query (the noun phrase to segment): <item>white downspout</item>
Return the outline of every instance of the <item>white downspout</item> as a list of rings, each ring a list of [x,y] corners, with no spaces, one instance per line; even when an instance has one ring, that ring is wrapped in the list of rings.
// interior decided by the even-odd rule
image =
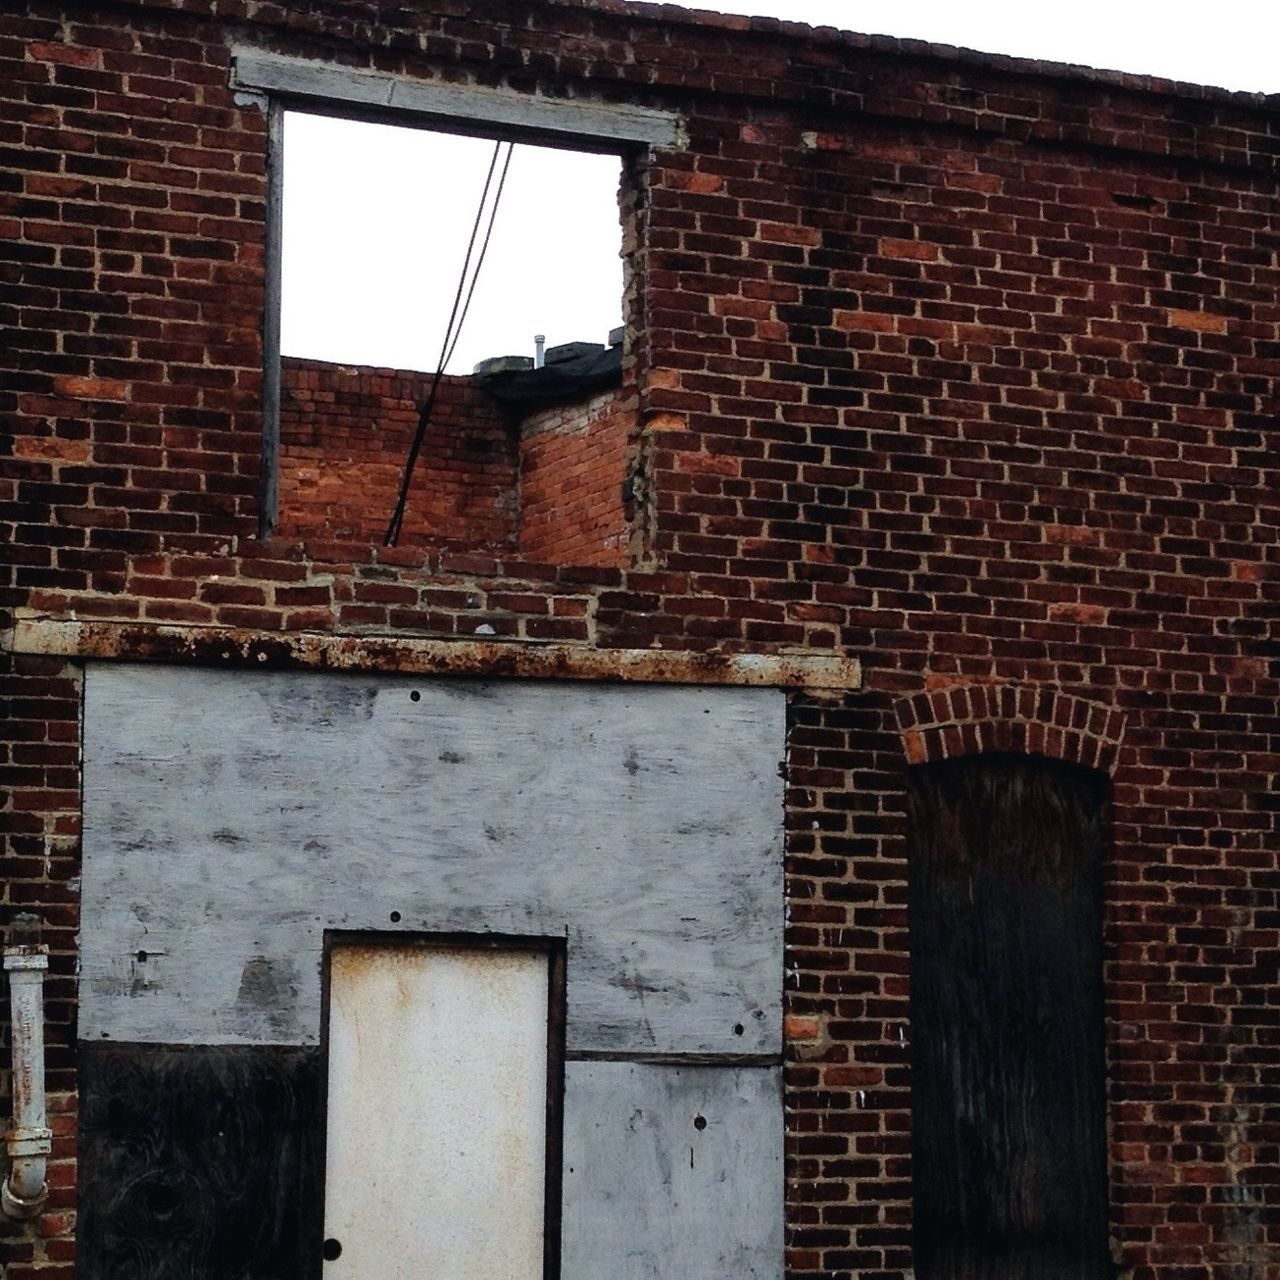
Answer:
[[[9,978],[12,1051],[12,1122],[5,1135],[10,1164],[9,1174],[0,1188],[0,1210],[12,1219],[30,1219],[40,1214],[48,1195],[46,1164],[51,1148],[51,1131],[47,1126],[45,1087],[43,982],[48,965],[48,947],[39,944],[39,921],[21,918],[14,922],[13,936],[32,939],[4,947],[3,964]]]

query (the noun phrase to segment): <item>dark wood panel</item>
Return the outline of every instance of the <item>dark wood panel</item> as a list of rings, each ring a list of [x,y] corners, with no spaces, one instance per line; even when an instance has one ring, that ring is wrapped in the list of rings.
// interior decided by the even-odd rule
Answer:
[[[80,1057],[80,1143],[78,1275],[84,1280],[293,1280],[318,1274],[322,1203],[320,1050],[282,1047],[173,1047],[142,1045],[82,1045]]]
[[[1106,780],[1092,771],[1040,758],[992,754],[916,767],[909,771],[909,818],[914,1240],[917,1280],[1100,1280],[1108,1275],[1101,878]]]

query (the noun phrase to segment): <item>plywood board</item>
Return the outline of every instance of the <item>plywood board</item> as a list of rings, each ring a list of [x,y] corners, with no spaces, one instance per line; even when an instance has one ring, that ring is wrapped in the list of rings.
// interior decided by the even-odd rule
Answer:
[[[169,1047],[149,1045],[88,1044],[79,1048],[79,1098],[77,1274],[82,1280],[156,1280],[198,1276],[205,1280],[297,1280],[314,1275],[319,1263],[322,1175],[322,1090],[319,1049],[270,1046]]]
[[[666,1280],[674,1276],[700,1280],[781,1280],[783,1273],[783,1127],[780,1071],[775,1068],[696,1068],[609,1063],[569,1062],[566,1072],[564,1175],[563,1280]]]
[[[319,1043],[321,957],[326,929],[449,932],[564,937],[568,948],[567,1037],[569,1049],[639,1053],[777,1053],[781,1043],[784,694],[774,690],[598,686],[293,673],[250,673],[90,663],[86,675],[81,1034],[86,1038],[165,1043]]]

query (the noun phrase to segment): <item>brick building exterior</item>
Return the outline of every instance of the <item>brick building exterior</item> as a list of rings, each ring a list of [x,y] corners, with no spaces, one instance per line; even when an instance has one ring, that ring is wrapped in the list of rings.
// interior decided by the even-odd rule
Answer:
[[[76,1275],[78,1040],[84,672],[135,660],[195,671],[344,666],[368,671],[621,678],[649,652],[645,680],[731,685],[761,661],[786,693],[784,1038],[787,1278],[897,1280],[913,1273],[911,938],[908,803],[911,769],[988,755],[1071,762],[1110,779],[1100,921],[1104,983],[1108,1250],[1116,1273],[1137,1280],[1261,1280],[1280,1271],[1280,482],[1275,423],[1280,352],[1280,112],[1273,101],[1179,85],[613,0],[273,4],[262,0],[35,1],[0,18],[0,246],[5,354],[0,512],[5,542],[5,913],[38,912],[52,953],[46,998],[52,1150],[48,1209],[35,1223],[0,1226],[0,1273],[8,1279]],[[549,538],[524,556],[496,499],[478,523],[383,548],[372,523],[338,535],[264,512],[264,314],[269,296],[269,97],[233,83],[233,51],[245,47],[408,81],[477,86],[504,97],[669,112],[680,124],[673,145],[627,145],[622,213],[628,262],[623,533],[605,557]],[[826,659],[859,662],[862,678],[835,689],[807,675]],[[517,465],[495,420],[483,427],[504,466]]]

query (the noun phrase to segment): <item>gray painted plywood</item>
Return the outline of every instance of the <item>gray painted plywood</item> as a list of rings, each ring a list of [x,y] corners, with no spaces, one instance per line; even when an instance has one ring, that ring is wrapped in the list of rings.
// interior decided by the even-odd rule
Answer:
[[[319,1040],[321,951],[325,929],[491,932],[568,938],[568,1049],[646,1053],[777,1053],[780,1049],[782,958],[782,786],[778,765],[784,746],[784,694],[771,690],[596,686],[94,665],[86,673],[81,1036],[153,1043],[315,1043]]]
[[[783,1275],[783,1117],[779,1068],[695,1068],[573,1062],[566,1070],[562,1277],[567,1280],[667,1280],[673,1276],[703,1280],[780,1280]]]

